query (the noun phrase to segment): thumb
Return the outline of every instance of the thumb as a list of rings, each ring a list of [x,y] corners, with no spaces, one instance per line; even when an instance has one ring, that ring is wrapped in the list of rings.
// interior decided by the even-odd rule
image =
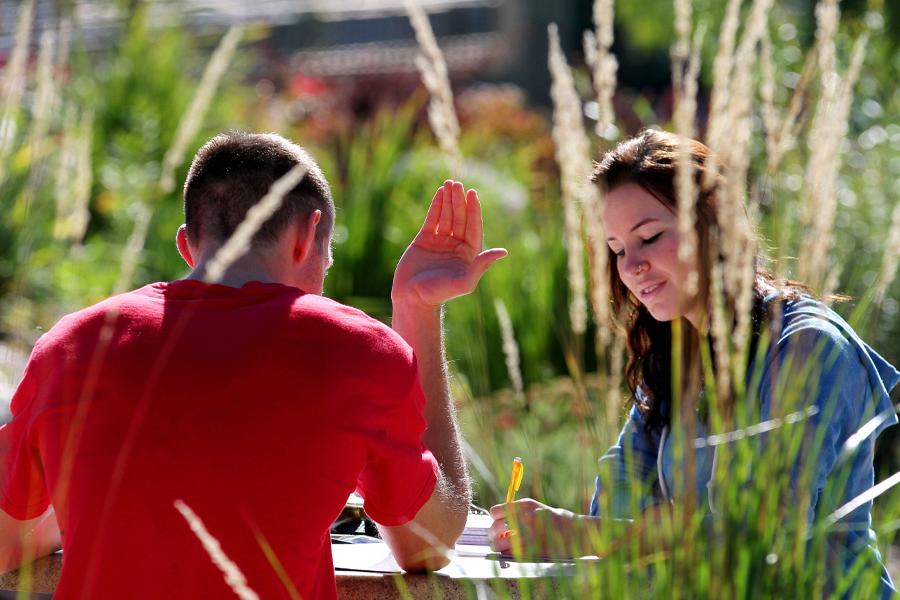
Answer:
[[[475,257],[471,266],[471,270],[476,282],[480,279],[492,264],[508,255],[508,251],[503,248],[492,248],[482,252]]]

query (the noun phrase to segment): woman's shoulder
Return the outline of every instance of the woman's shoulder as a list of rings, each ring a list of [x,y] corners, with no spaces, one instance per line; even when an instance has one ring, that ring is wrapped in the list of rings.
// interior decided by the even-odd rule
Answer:
[[[889,393],[900,381],[900,372],[862,339],[849,323],[823,302],[807,295],[801,295],[796,298],[779,302],[770,313],[779,314],[781,318],[772,323],[772,352],[783,361],[786,357],[796,362],[798,358],[812,359],[821,366],[821,372],[814,376],[823,392],[832,393],[837,388],[844,388],[857,382],[870,388],[864,395],[873,398],[875,412],[887,411],[892,406]]]

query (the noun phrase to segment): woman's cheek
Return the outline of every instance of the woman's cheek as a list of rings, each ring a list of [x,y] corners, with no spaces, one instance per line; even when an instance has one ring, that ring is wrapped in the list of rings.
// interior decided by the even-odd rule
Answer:
[[[673,233],[671,233],[663,236],[658,245],[658,247],[666,253],[666,255],[670,255],[674,251],[677,257],[677,250],[679,245],[680,239],[678,235]]]

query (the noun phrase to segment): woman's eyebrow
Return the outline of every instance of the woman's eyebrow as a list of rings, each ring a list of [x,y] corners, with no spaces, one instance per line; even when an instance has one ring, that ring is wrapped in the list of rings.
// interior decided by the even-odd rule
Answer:
[[[653,218],[647,218],[640,221],[631,228],[629,232],[632,232],[644,225],[651,222],[659,221],[659,219]],[[607,241],[613,241],[617,238],[613,237],[607,237]]]

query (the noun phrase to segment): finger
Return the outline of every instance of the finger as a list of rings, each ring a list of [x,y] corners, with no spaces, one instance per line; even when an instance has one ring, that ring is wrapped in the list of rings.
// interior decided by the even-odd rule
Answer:
[[[452,202],[451,198],[452,194],[452,181],[448,180],[444,182],[442,190],[441,209],[437,234],[450,236],[452,230]]]
[[[489,538],[499,538],[503,532],[507,531],[508,527],[505,519],[499,519],[494,521],[488,531]]]
[[[508,512],[512,506],[511,504],[498,504],[489,508],[489,513],[492,518],[497,522],[498,521],[502,522],[503,519],[507,516]]]
[[[441,214],[441,210],[443,194],[443,187],[439,187],[436,191],[431,202],[422,227],[420,231],[432,234],[436,232]]]
[[[492,264],[508,255],[507,250],[502,248],[494,248],[484,251],[477,255],[473,261],[470,268],[469,275],[472,278],[471,283],[473,288]]]
[[[501,519],[493,522],[488,531],[488,535],[489,541],[494,550],[501,551],[508,551],[511,547],[510,534],[510,530],[506,520]]]
[[[476,190],[470,189],[466,196],[466,205],[467,225],[465,235],[465,240],[467,244],[479,252],[483,245],[483,225],[481,207]]]
[[[452,208],[453,212],[452,227],[452,236],[463,241],[466,232],[467,218],[465,190],[460,182],[454,182],[452,190]]]
[[[512,536],[508,537],[497,537],[490,540],[491,544],[491,548],[495,551],[505,554],[510,554],[512,550]]]

